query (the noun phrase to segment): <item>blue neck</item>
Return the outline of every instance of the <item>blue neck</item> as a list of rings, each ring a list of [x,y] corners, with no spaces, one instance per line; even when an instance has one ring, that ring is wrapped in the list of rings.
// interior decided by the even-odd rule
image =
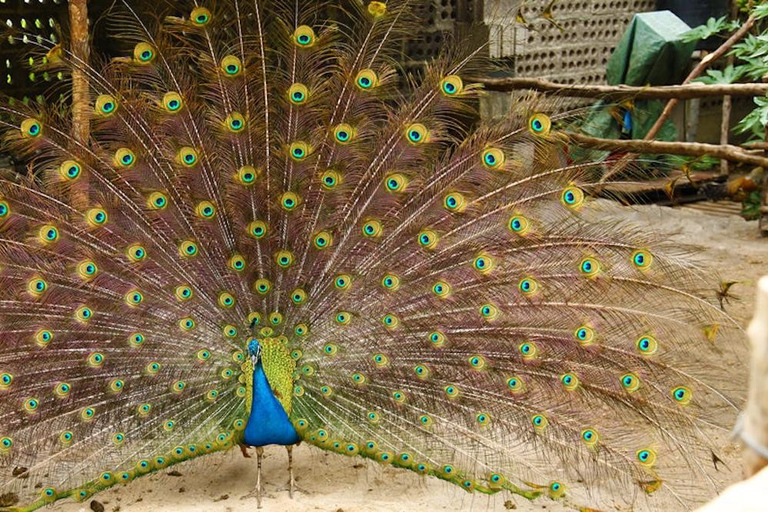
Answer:
[[[251,409],[244,433],[244,443],[249,446],[263,446],[272,444],[283,445],[289,445],[298,443],[300,439],[281,404],[274,395],[269,384],[260,361],[256,365],[253,372],[253,383]]]

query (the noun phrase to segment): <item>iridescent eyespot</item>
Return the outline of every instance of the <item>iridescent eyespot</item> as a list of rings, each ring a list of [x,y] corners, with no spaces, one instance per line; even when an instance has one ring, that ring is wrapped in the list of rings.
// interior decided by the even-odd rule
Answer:
[[[289,88],[287,92],[287,96],[290,102],[296,105],[300,105],[306,102],[308,98],[309,94],[309,90],[304,84],[298,83],[293,83]]]
[[[443,204],[446,209],[451,212],[458,213],[463,212],[466,208],[467,202],[463,195],[459,193],[450,193],[444,197]]]
[[[264,237],[267,233],[267,225],[265,222],[258,220],[249,223],[248,228],[248,234],[252,237],[256,239],[260,239]]]
[[[178,323],[181,330],[185,331],[189,331],[195,328],[196,324],[194,320],[190,317],[187,317],[180,319]]]
[[[450,385],[447,385],[443,388],[446,395],[450,398],[456,398],[460,395],[460,391],[458,387],[452,384],[448,384]]]
[[[560,376],[560,381],[564,388],[569,391],[573,391],[577,389],[580,383],[579,378],[575,374],[571,373],[566,373]]]
[[[599,436],[597,432],[593,429],[587,429],[581,432],[581,437],[582,441],[590,447],[595,446],[599,440]]]
[[[9,373],[3,372],[1,373],[0,374],[0,390],[5,390],[9,388],[13,381],[13,375]]]
[[[237,272],[244,270],[246,266],[246,262],[244,257],[239,254],[235,254],[228,260],[228,264],[229,268]]]
[[[197,351],[196,356],[199,361],[207,361],[211,358],[211,354],[209,350],[207,349],[201,349]]]
[[[59,436],[59,440],[62,444],[66,445],[70,444],[74,437],[74,434],[70,431],[66,430],[68,431],[63,431]]]
[[[542,414],[538,414],[531,417],[531,423],[535,430],[540,431],[545,430],[548,425],[548,421],[546,417]]]
[[[493,270],[495,263],[494,259],[490,256],[486,254],[482,254],[473,259],[473,268],[477,271],[483,274],[487,275]]]
[[[566,487],[561,482],[554,481],[549,484],[548,490],[551,498],[556,499],[562,497],[565,493]]]
[[[413,370],[415,374],[418,378],[423,380],[428,378],[429,377],[431,372],[430,371],[429,367],[423,364],[422,364],[415,366]]]
[[[51,244],[57,242],[59,239],[59,230],[55,226],[50,224],[46,224],[38,230],[38,238],[41,243],[45,245]]]
[[[32,118],[26,118],[20,125],[20,130],[23,138],[35,138],[41,135],[43,130],[43,126],[41,122],[36,119]]]
[[[391,274],[386,274],[382,279],[381,283],[383,287],[387,290],[392,291],[396,291],[400,286],[401,280],[397,275]]]
[[[634,373],[629,373],[624,375],[620,378],[620,382],[623,388],[630,393],[636,391],[640,386],[640,380]]]
[[[406,400],[406,395],[404,392],[400,391],[396,391],[392,393],[392,397],[395,403],[399,405],[403,404]]]
[[[92,310],[86,306],[79,306],[75,311],[74,315],[76,320],[81,323],[87,323],[91,318],[93,314]]]
[[[142,345],[145,341],[145,336],[139,332],[131,334],[128,338],[128,342],[130,346],[136,348]]]
[[[133,289],[125,294],[124,299],[125,303],[130,306],[133,307],[140,305],[144,299],[143,295],[138,289]]]
[[[335,316],[335,321],[339,324],[343,325],[347,325],[351,322],[352,316],[349,312],[339,311]]]
[[[53,334],[50,330],[42,329],[37,331],[34,337],[36,344],[42,348],[46,348],[53,338]]]
[[[179,149],[176,155],[176,162],[182,166],[186,168],[192,168],[196,166],[198,162],[199,158],[197,151],[193,148],[188,146],[184,146]]]
[[[427,129],[423,124],[419,123],[413,123],[408,126],[405,131],[407,138],[409,143],[413,145],[418,145],[428,141],[429,139],[429,133]]]
[[[134,48],[133,54],[135,62],[142,64],[147,64],[153,61],[156,55],[154,47],[149,44],[145,42],[139,42]]]
[[[6,453],[11,449],[13,445],[13,441],[12,438],[5,436],[7,437],[1,437],[0,440],[0,453]]]
[[[490,414],[486,413],[478,413],[475,418],[478,424],[482,426],[486,426],[490,424],[491,420],[491,418]]]
[[[314,236],[313,240],[313,244],[315,248],[320,249],[326,249],[332,245],[333,237],[329,232],[325,231],[321,231]]]
[[[601,265],[596,259],[587,257],[583,259],[579,264],[579,270],[581,274],[590,277],[595,277],[600,273],[601,269]]]
[[[271,282],[264,278],[260,278],[255,281],[253,287],[259,294],[263,295],[269,292],[271,288]]]
[[[234,374],[233,370],[229,368],[224,368],[220,373],[221,377],[225,380],[228,380],[232,378]]]
[[[211,19],[211,12],[207,8],[201,7],[195,7],[191,12],[190,16],[190,20],[194,25],[201,26],[208,24]]]
[[[437,233],[432,230],[424,229],[417,236],[417,240],[420,246],[426,249],[434,249],[438,242],[439,237],[438,237]]]
[[[310,148],[306,142],[297,141],[290,144],[289,149],[289,154],[292,159],[296,161],[302,161],[307,158],[310,152]]]
[[[511,393],[521,393],[524,389],[524,381],[519,377],[514,376],[507,379],[507,387]]]
[[[95,416],[96,412],[94,408],[92,407],[88,407],[81,410],[80,416],[83,421],[88,421],[92,420]]]
[[[440,85],[440,89],[443,95],[450,97],[458,95],[462,92],[464,88],[462,79],[457,75],[449,75],[442,79]]]
[[[237,57],[233,55],[226,55],[221,61],[220,67],[226,77],[235,77],[241,74],[243,69],[241,60]]]
[[[85,217],[87,222],[89,226],[94,228],[104,226],[108,221],[108,214],[104,209],[100,208],[92,208],[87,211]]]
[[[174,292],[176,299],[180,301],[184,301],[189,300],[193,298],[193,292],[192,288],[188,285],[180,285],[175,288],[175,292]]]
[[[534,343],[530,342],[526,342],[519,345],[518,349],[524,360],[528,360],[533,359],[537,356],[537,347]]]
[[[649,251],[640,249],[642,250],[637,250],[632,253],[632,263],[634,267],[643,270],[650,268],[652,264],[653,260],[653,256]]]
[[[509,230],[516,234],[521,236],[525,236],[530,230],[530,221],[525,217],[521,215],[517,214],[512,216],[509,220],[507,225]]]
[[[143,403],[145,404],[141,404],[137,407],[136,411],[138,415],[143,417],[148,416],[152,409],[152,405],[149,403]]]
[[[238,331],[236,327],[232,325],[228,324],[223,326],[222,331],[225,337],[232,339],[233,338],[237,337]]]
[[[225,126],[229,131],[233,133],[237,133],[242,132],[246,125],[246,120],[244,116],[238,112],[232,112],[226,117],[225,122]]]
[[[186,383],[183,381],[176,381],[172,383],[171,387],[171,391],[175,393],[179,393],[183,392],[186,388]]]
[[[181,257],[186,258],[192,258],[198,255],[198,251],[199,251],[197,243],[191,240],[184,240],[179,246],[178,252]]]
[[[487,148],[482,151],[481,159],[482,165],[486,168],[490,170],[497,170],[501,169],[504,165],[505,161],[505,156],[504,152],[500,149],[496,148]]]
[[[419,417],[419,421],[421,426],[427,428],[433,425],[433,421],[431,417],[428,415],[423,415]]]
[[[652,467],[655,463],[657,459],[656,453],[652,450],[648,448],[640,449],[636,453],[637,460],[644,466],[648,467]]]
[[[479,355],[473,355],[475,356],[470,356],[467,360],[471,368],[475,370],[484,370],[487,364],[485,358]]]
[[[432,291],[437,297],[442,298],[446,298],[450,296],[452,291],[452,288],[450,284],[444,281],[439,281],[432,286]]]
[[[362,229],[362,235],[368,238],[373,238],[381,236],[382,232],[382,224],[377,220],[368,220],[363,224]]]
[[[300,323],[295,326],[294,330],[295,334],[301,337],[305,336],[309,334],[309,329],[307,325],[302,323]]]
[[[363,374],[359,372],[356,372],[351,375],[351,380],[356,384],[361,385],[366,383],[367,379]]]
[[[401,173],[393,173],[385,176],[385,183],[386,189],[390,192],[401,193],[405,191],[408,184],[408,180],[406,176]]]
[[[218,297],[218,303],[220,307],[229,308],[233,307],[235,304],[235,297],[231,293],[227,292],[221,292]]]
[[[45,292],[48,288],[48,284],[45,280],[38,276],[36,276],[29,281],[27,285],[27,291],[32,297],[37,298],[41,297]]]
[[[579,188],[574,186],[571,186],[564,189],[561,194],[560,198],[562,203],[566,206],[573,209],[577,209],[584,204],[585,200],[585,196],[583,191]]]
[[[382,368],[388,366],[389,362],[389,359],[385,354],[379,353],[372,355],[372,359],[374,363],[377,367]]]
[[[139,244],[131,244],[126,250],[126,254],[129,260],[134,263],[142,261],[146,258],[146,252],[143,246]]]
[[[393,314],[387,314],[382,318],[382,322],[386,328],[390,330],[394,329],[399,326],[400,321],[398,317]]]
[[[336,142],[343,145],[349,143],[353,141],[356,135],[356,131],[350,124],[343,123],[336,126],[333,131],[334,138]]]
[[[352,281],[352,277],[346,274],[342,274],[337,276],[334,280],[334,285],[336,289],[341,290],[347,290],[351,287]]]
[[[285,211],[291,211],[295,209],[298,205],[300,201],[299,197],[296,193],[288,191],[282,194],[280,200],[280,204]]]
[[[237,182],[244,186],[248,186],[253,184],[256,180],[260,172],[252,166],[247,165],[240,168],[235,176]]]
[[[5,219],[9,216],[11,211],[10,206],[8,202],[4,200],[0,200],[0,221],[6,220]]]
[[[499,488],[503,484],[505,480],[503,476],[497,473],[490,473],[487,478],[487,480],[492,488]]]
[[[529,127],[530,131],[536,135],[544,136],[549,134],[552,126],[551,119],[547,116],[543,114],[534,114],[529,120]]]
[[[212,202],[208,201],[201,201],[196,205],[195,212],[197,217],[202,219],[209,220],[213,218],[216,214],[216,207]]]
[[[291,294],[291,299],[294,305],[301,305],[305,303],[307,299],[307,295],[306,291],[300,288],[296,288]]]
[[[183,101],[181,97],[178,93],[174,92],[167,92],[163,97],[162,101],[162,105],[165,111],[169,113],[177,113],[182,109],[183,105]]]
[[[103,365],[105,358],[103,354],[99,352],[94,352],[89,355],[87,359],[87,364],[92,367],[100,367]]]
[[[124,381],[120,379],[114,379],[110,382],[109,386],[109,390],[113,393],[116,394],[121,393],[125,385]]]
[[[499,313],[499,309],[495,305],[491,304],[482,304],[479,309],[480,315],[487,321],[493,321],[498,317]]]
[[[133,167],[136,162],[136,158],[134,152],[127,148],[118,148],[113,157],[113,162],[116,167],[123,169],[129,169]]]
[[[679,386],[672,389],[670,394],[675,402],[681,405],[686,405],[691,402],[692,397],[692,393],[690,389],[684,386]]]
[[[431,345],[436,348],[440,348],[444,346],[446,342],[446,335],[439,331],[434,331],[428,334],[428,338]]]
[[[594,342],[595,338],[595,331],[591,328],[587,326],[580,326],[574,331],[574,335],[579,342],[583,346],[589,346]]]
[[[370,69],[361,69],[356,76],[355,83],[357,87],[361,90],[366,91],[376,87],[379,85],[379,78],[377,74],[374,70]]]
[[[310,47],[314,45],[316,41],[316,36],[312,28],[306,25],[301,25],[295,29],[293,35],[293,39],[295,44],[300,47],[306,48]]]
[[[283,318],[282,314],[276,311],[271,313],[270,313],[268,317],[269,323],[276,326],[281,324],[283,320]]]
[[[82,169],[81,165],[77,162],[73,160],[65,160],[59,167],[59,175],[63,181],[73,181],[78,179],[81,175]]]
[[[46,487],[48,488],[44,488],[41,492],[41,496],[44,501],[49,502],[53,501],[56,499],[57,495],[55,488],[51,487]]]
[[[95,109],[97,114],[103,117],[108,117],[112,115],[117,111],[118,107],[118,103],[114,97],[110,95],[106,94],[102,94],[97,97],[95,104]]]
[[[70,384],[65,382],[57,384],[54,388],[54,395],[59,398],[66,398],[70,394],[72,389]]]
[[[275,260],[278,265],[282,268],[286,268],[290,267],[293,262],[293,255],[290,251],[284,250],[280,250],[275,255]]]
[[[327,170],[320,176],[320,180],[322,187],[326,190],[331,190],[341,183],[342,177],[340,173],[334,170]]]
[[[163,425],[163,430],[167,431],[165,432],[170,432],[174,429],[176,425],[174,420],[167,420]]]
[[[658,348],[658,342],[653,336],[649,335],[644,335],[638,339],[636,344],[637,348],[641,355],[648,356],[655,354]]]
[[[521,280],[518,285],[518,288],[522,294],[527,296],[534,295],[538,290],[538,282],[534,279],[529,277]]]

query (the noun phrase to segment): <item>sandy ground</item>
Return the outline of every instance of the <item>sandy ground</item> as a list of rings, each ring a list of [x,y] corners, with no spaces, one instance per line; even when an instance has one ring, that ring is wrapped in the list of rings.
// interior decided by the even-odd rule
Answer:
[[[339,512],[407,510],[411,512],[439,510],[498,511],[509,509],[559,511],[568,510],[563,504],[546,499],[532,503],[507,495],[488,496],[468,493],[437,479],[425,479],[413,473],[389,467],[383,468],[372,462],[331,454],[304,445],[293,451],[298,485],[303,489],[291,500],[285,487],[287,479],[287,458],[285,450],[279,447],[267,448],[263,471],[266,491],[263,502],[264,511],[318,511]],[[237,449],[226,453],[215,454],[173,467],[168,474],[154,475],[100,494],[96,498],[106,511],[153,512],[232,512],[256,510],[256,499],[251,493],[255,486],[256,474],[255,458],[245,460]],[[624,214],[663,232],[673,232],[676,240],[705,247],[704,259],[727,280],[740,281],[733,292],[743,300],[734,303],[728,311],[745,326],[750,319],[756,280],[768,271],[768,239],[759,238],[756,223],[749,223],[734,215],[720,216],[689,209],[674,209],[644,205]],[[727,485],[739,479],[739,450],[723,435],[722,457],[733,472],[720,474],[719,479]],[[51,509],[58,512],[100,510],[98,506],[61,502]],[[668,503],[658,510],[675,512],[679,509]],[[744,352],[742,360],[747,361],[746,344],[736,349]]]

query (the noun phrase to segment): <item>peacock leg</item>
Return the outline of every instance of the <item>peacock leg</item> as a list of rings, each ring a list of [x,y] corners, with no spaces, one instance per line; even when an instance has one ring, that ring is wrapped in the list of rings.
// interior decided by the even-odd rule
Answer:
[[[287,445],[286,448],[288,455],[288,464],[289,480],[288,484],[289,488],[289,496],[292,500],[294,496],[295,485],[295,481],[293,469],[293,459],[292,455],[293,445]]]
[[[261,509],[262,507],[261,500],[262,492],[261,473],[262,469],[263,447],[256,447],[257,461],[257,477],[256,488],[257,508]]]

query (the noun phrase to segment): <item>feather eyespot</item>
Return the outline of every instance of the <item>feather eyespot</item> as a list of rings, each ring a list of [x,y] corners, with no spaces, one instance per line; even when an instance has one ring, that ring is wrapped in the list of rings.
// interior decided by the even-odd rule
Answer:
[[[534,114],[529,120],[529,128],[532,133],[539,136],[545,136],[549,134],[551,130],[552,123],[550,118],[544,114]]]
[[[413,370],[416,377],[422,380],[429,379],[431,372],[428,366],[424,364],[416,365]]]
[[[322,186],[325,190],[331,190],[341,183],[341,175],[339,172],[332,170],[326,170],[320,177],[320,182]]]
[[[131,347],[137,348],[144,344],[145,340],[145,336],[142,334],[137,332],[132,334],[128,338],[128,342]]]
[[[582,346],[588,346],[594,344],[596,332],[591,327],[585,326],[580,326],[574,331],[574,335],[578,341]]]
[[[125,303],[130,306],[133,307],[139,306],[143,302],[144,298],[143,294],[137,289],[133,289],[125,294],[124,299]]]
[[[144,260],[147,255],[146,251],[142,245],[136,243],[129,246],[126,250],[126,254],[128,258],[131,262],[136,263]]]
[[[239,254],[234,254],[228,261],[228,267],[236,272],[242,272],[246,267],[246,261],[244,257]]]
[[[52,332],[46,329],[42,329],[37,331],[34,337],[36,343],[39,347],[44,348],[48,346],[52,340],[53,340],[54,336]]]
[[[229,114],[225,120],[225,125],[228,130],[232,133],[238,133],[242,132],[246,125],[246,120],[243,115],[238,112],[234,112]]]
[[[352,316],[349,312],[341,311],[336,314],[334,319],[338,324],[343,325],[347,325],[351,322],[352,318]]]
[[[554,481],[549,484],[548,488],[549,494],[553,499],[557,499],[562,497],[565,493],[566,489],[565,485],[556,481]]]
[[[175,288],[174,294],[177,300],[181,301],[185,301],[190,300],[193,296],[193,291],[190,286],[185,284],[186,285],[180,285]]]
[[[179,93],[175,92],[168,92],[164,94],[162,101],[162,105],[164,109],[167,113],[173,114],[177,113],[181,111],[184,105],[183,99]]]
[[[46,224],[39,229],[38,234],[38,239],[43,245],[47,245],[55,243],[59,240],[59,232],[57,227],[51,224]]]
[[[377,74],[374,70],[370,69],[361,69],[356,76],[355,83],[360,90],[367,91],[376,87],[379,85],[379,78]]]
[[[155,48],[151,45],[145,42],[139,42],[134,48],[133,54],[134,58],[134,62],[141,64],[148,64],[152,62],[156,57],[156,53]]]
[[[536,431],[541,432],[545,430],[548,425],[548,419],[542,414],[537,414],[531,417],[531,422],[533,427]]]
[[[352,279],[350,275],[345,274],[341,274],[336,276],[334,280],[334,285],[336,289],[341,290],[347,290],[351,287]]]
[[[383,231],[383,228],[381,222],[375,219],[372,219],[365,222],[362,227],[362,234],[367,238],[373,238],[380,237]]]
[[[225,291],[220,293],[218,297],[218,303],[220,307],[226,308],[230,308],[234,306],[236,301],[234,296],[230,293]]]
[[[294,42],[297,46],[302,48],[306,48],[310,47],[314,45],[316,41],[316,37],[315,33],[312,28],[306,25],[302,25],[297,27],[293,34],[293,38]]]
[[[95,104],[95,109],[97,114],[103,117],[108,117],[112,115],[117,111],[118,107],[118,103],[116,99],[111,95],[107,94],[102,94],[97,97]]]
[[[275,260],[279,267],[284,269],[290,267],[292,264],[294,259],[293,255],[290,251],[284,250],[280,250],[275,255]]]
[[[0,453],[8,453],[11,449],[13,445],[13,440],[9,437],[5,436],[0,438]]]
[[[13,381],[13,376],[11,373],[3,372],[1,373],[0,374],[0,390],[7,390],[11,385]]]
[[[456,213],[460,213],[464,211],[467,205],[466,199],[462,194],[458,193],[452,193],[445,196],[443,201],[443,205],[449,212]]]
[[[498,318],[499,314],[499,310],[494,304],[487,303],[480,306],[479,310],[481,317],[485,320],[490,322]]]
[[[284,210],[289,212],[294,210],[300,203],[300,197],[294,192],[289,191],[282,194],[280,201],[280,205]]]
[[[526,277],[519,282],[518,288],[521,293],[526,296],[531,296],[537,293],[539,286],[538,282],[534,279],[530,277]]]
[[[77,308],[74,315],[76,320],[80,323],[85,324],[89,322],[93,315],[93,311],[88,307],[83,305]]]
[[[483,150],[481,157],[482,166],[490,170],[498,170],[503,167],[506,159],[504,152],[500,149],[491,147]]]
[[[209,220],[215,217],[217,210],[215,205],[210,201],[201,201],[196,205],[195,212],[197,217],[205,220]]]
[[[73,160],[65,160],[59,167],[59,175],[62,181],[74,181],[78,179],[81,175],[82,171],[82,167],[77,161]]]
[[[193,318],[189,317],[185,317],[185,318],[180,319],[178,323],[181,330],[185,331],[189,331],[195,328],[196,327],[196,323]]]
[[[32,118],[26,118],[20,125],[20,131],[23,138],[37,138],[42,134],[43,130],[43,126],[41,122],[36,119]]]
[[[306,291],[300,288],[296,288],[291,294],[291,299],[293,304],[298,306],[303,305],[306,301],[308,297]]]
[[[637,391],[640,387],[641,382],[638,376],[632,373],[628,373],[621,376],[620,381],[621,385],[623,389],[630,393]]]
[[[428,339],[432,347],[436,348],[440,348],[444,346],[447,340],[445,334],[439,331],[434,331],[428,334]]]
[[[240,59],[233,55],[226,55],[221,61],[220,67],[226,77],[234,77],[238,76],[242,73],[243,69],[242,63]]]
[[[333,236],[329,232],[325,231],[321,231],[313,237],[313,244],[315,248],[321,250],[326,249],[332,245],[333,240]]]
[[[641,465],[648,467],[652,467],[655,463],[657,459],[657,456],[655,452],[649,448],[644,448],[636,452],[637,459]]]
[[[283,320],[283,316],[280,312],[274,311],[276,312],[273,312],[268,315],[268,319],[270,324],[276,326],[281,324]]]
[[[400,286],[401,281],[398,275],[392,274],[386,274],[382,279],[381,283],[384,288],[389,291],[396,291]]]
[[[658,348],[658,342],[655,337],[649,335],[645,335],[638,338],[636,345],[641,355],[648,356],[655,354]]]
[[[196,166],[199,159],[197,151],[193,147],[184,146],[179,149],[176,155],[176,162],[186,168],[192,168]]]
[[[578,209],[584,204],[585,200],[585,195],[583,191],[579,188],[574,186],[570,186],[563,190],[560,197],[562,204],[569,208],[574,209]]]
[[[538,351],[537,347],[534,343],[530,342],[526,342],[519,345],[518,349],[523,359],[527,361],[531,360],[537,357]]]
[[[11,211],[10,206],[8,202],[4,200],[0,200],[0,223],[9,217]]]
[[[57,496],[57,492],[55,488],[51,487],[46,487],[41,492],[41,496],[43,500],[48,503],[55,501]]]
[[[452,384],[448,384],[450,385],[446,385],[443,389],[445,393],[449,398],[454,399],[460,396],[460,391],[458,387]]]
[[[86,212],[85,219],[89,227],[95,228],[104,226],[109,220],[108,213],[104,209],[100,208],[91,208]]]
[[[510,392],[515,393],[519,393],[523,392],[525,388],[524,386],[524,382],[521,377],[514,376],[507,379],[507,388]]]
[[[58,398],[64,398],[68,397],[71,392],[71,384],[64,382],[57,384],[54,388],[54,395]]]
[[[27,287],[27,292],[34,298],[39,298],[47,291],[48,287],[48,283],[44,279],[39,276],[35,276],[28,282]]]
[[[223,335],[227,338],[232,339],[237,337],[238,331],[236,327],[232,325],[228,324],[222,327],[222,331]]]
[[[633,252],[632,257],[632,263],[634,267],[641,270],[645,270],[651,267],[653,260],[653,256],[650,252],[646,250],[641,249]]]
[[[191,240],[185,240],[179,245],[178,254],[183,258],[193,258],[198,255],[199,249],[197,243]]]
[[[449,75],[442,79],[440,85],[440,89],[443,95],[450,97],[456,96],[462,93],[464,88],[462,79],[457,75]]]
[[[491,418],[490,414],[486,413],[478,413],[475,418],[478,424],[482,426],[486,426],[490,424],[491,422]]]
[[[381,320],[384,325],[388,330],[392,330],[398,327],[400,323],[399,319],[396,315],[392,314],[386,314]]]
[[[252,185],[255,182],[259,175],[259,171],[251,166],[247,165],[240,168],[235,176],[236,181],[240,184],[246,186]]]
[[[113,162],[115,166],[121,169],[129,169],[133,167],[136,162],[136,158],[134,153],[128,148],[120,148],[116,150],[113,158]]]
[[[337,143],[343,145],[351,143],[355,139],[356,135],[356,130],[350,124],[343,123],[336,126],[333,131],[334,138]]]
[[[290,102],[295,105],[301,105],[307,102],[309,95],[309,91],[307,87],[303,84],[299,83],[294,83],[288,88],[287,95]]]
[[[599,441],[599,435],[596,430],[592,429],[585,429],[581,434],[581,439],[588,447],[592,447],[596,446]]]
[[[260,239],[264,237],[267,233],[267,225],[264,221],[257,220],[249,223],[248,228],[248,233],[252,238]]]
[[[263,295],[267,293],[271,290],[271,283],[268,279],[264,278],[258,278],[254,283],[253,287],[257,293]]]
[[[419,245],[423,248],[431,250],[435,248],[437,245],[439,237],[433,230],[425,229],[418,234],[417,239]]]
[[[473,268],[478,272],[485,275],[489,274],[493,269],[495,265],[494,259],[490,256],[486,254],[482,254],[473,259]]]
[[[309,332],[309,328],[306,324],[302,323],[300,323],[295,326],[294,331],[296,335],[302,337],[306,336]]]
[[[304,142],[300,141],[292,142],[288,148],[290,157],[294,160],[299,162],[306,159],[310,153],[310,148],[308,144]]]
[[[371,1],[368,5],[368,12],[375,18],[380,17],[386,14],[387,10],[386,3],[378,1]]]
[[[210,22],[211,18],[211,12],[207,8],[201,7],[195,7],[191,12],[190,16],[190,20],[193,25],[200,26],[205,26]]]
[[[429,141],[429,132],[427,128],[423,124],[419,123],[412,123],[407,127],[405,131],[408,141],[412,145],[419,145]]]
[[[446,282],[441,280],[436,283],[432,286],[432,291],[437,297],[442,298],[448,298],[452,292],[452,288],[450,284]]]
[[[580,381],[576,375],[572,373],[566,373],[560,376],[560,381],[564,388],[569,391],[575,391],[579,387]]]
[[[671,391],[671,395],[673,399],[677,404],[681,405],[685,405],[689,404],[692,398],[692,392],[688,387],[682,386],[675,387]]]
[[[385,177],[385,183],[386,187],[389,192],[404,192],[406,189],[408,183],[408,179],[404,175],[400,173],[394,173]]]
[[[164,210],[168,205],[168,197],[164,192],[156,191],[151,193],[147,199],[147,207],[152,210]]]

